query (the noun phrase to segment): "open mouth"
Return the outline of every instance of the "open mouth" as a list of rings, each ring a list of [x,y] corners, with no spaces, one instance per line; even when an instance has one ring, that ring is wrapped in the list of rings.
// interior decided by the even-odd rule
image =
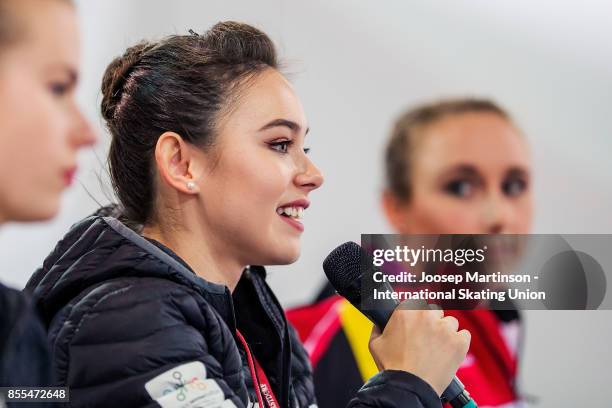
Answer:
[[[277,210],[277,214],[279,215],[297,220],[303,219],[304,207],[298,206],[288,206],[286,207],[279,207]]]
[[[277,214],[286,222],[295,229],[300,232],[304,232],[304,227],[301,221],[304,211],[307,206],[291,205],[281,207],[277,208]]]

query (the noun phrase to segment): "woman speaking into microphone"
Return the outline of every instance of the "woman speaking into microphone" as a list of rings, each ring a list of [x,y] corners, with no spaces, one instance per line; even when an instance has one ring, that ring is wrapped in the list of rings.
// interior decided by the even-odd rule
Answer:
[[[310,205],[310,193],[320,187],[324,178],[311,161],[304,146],[308,125],[300,101],[278,67],[274,46],[266,34],[246,24],[223,21],[202,35],[174,35],[157,42],[144,42],[130,48],[107,67],[102,86],[102,113],[112,137],[108,160],[112,182],[121,206],[121,218],[94,216],[75,224],[29,282],[49,330],[59,383],[70,388],[73,406],[248,407],[316,407],[310,366],[305,351],[266,281],[263,265],[290,264],[298,258],[304,226],[300,218]],[[371,349],[382,371],[357,393],[351,407],[440,407],[438,396],[450,381],[469,346],[469,332],[457,332],[457,321],[436,311],[399,311],[394,314],[383,334],[375,333]]]

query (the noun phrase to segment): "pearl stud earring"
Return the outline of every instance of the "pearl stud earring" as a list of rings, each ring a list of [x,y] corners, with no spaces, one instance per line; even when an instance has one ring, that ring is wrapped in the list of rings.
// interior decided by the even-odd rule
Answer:
[[[196,186],[194,182],[190,181],[188,182],[187,182],[186,186],[188,190],[192,191],[194,190]]]

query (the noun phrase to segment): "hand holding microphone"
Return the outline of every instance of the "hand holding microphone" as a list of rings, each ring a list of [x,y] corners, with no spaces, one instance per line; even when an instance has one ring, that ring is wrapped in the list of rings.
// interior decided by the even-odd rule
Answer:
[[[467,352],[471,337],[465,329],[457,333],[458,323],[456,319],[444,316],[441,310],[425,309],[423,303],[408,301],[401,304],[394,300],[380,300],[376,309],[362,309],[362,268],[373,267],[370,257],[360,246],[353,242],[348,242],[339,246],[328,255],[323,264],[324,271],[333,287],[377,326],[373,330],[370,342],[370,349],[379,369],[395,369],[409,372],[428,382],[444,402],[449,402],[453,408],[477,408],[463,385],[454,375]],[[388,283],[377,283],[378,289],[384,291],[391,289]]]
[[[442,310],[404,310],[401,305],[393,312],[382,334],[378,326],[373,327],[369,348],[379,370],[400,370],[409,372],[419,377],[431,385],[435,392],[440,396],[453,379],[454,374],[465,357],[470,343],[470,333],[466,330],[458,331],[458,321],[452,316],[444,317]]]

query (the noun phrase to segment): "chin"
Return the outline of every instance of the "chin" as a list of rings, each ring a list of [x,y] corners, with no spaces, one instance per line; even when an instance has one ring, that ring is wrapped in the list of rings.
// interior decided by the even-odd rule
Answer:
[[[262,263],[265,265],[286,265],[291,264],[295,262],[299,259],[300,253],[300,246],[298,245],[295,246],[293,245],[286,244],[279,247],[270,257],[268,262]]]

